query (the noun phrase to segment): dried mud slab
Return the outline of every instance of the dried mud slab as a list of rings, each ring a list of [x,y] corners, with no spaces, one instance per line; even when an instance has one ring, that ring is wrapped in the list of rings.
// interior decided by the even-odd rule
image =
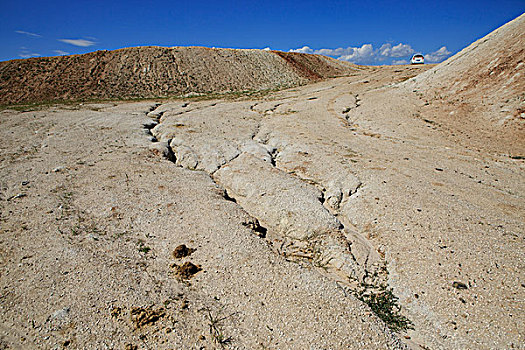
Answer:
[[[247,154],[243,154],[223,167],[214,174],[214,178],[225,187],[231,197],[232,195],[240,205],[245,208],[262,222],[266,226],[283,236],[299,240],[306,240],[321,235],[330,231],[340,229],[341,225],[336,218],[325,209],[320,201],[321,193],[316,189],[274,168],[268,163]]]
[[[139,329],[151,324],[153,324],[158,321],[161,317],[165,316],[165,310],[161,308],[158,309],[137,307],[132,307],[130,310],[130,318],[136,329]]]
[[[200,271],[202,271],[201,267],[190,262],[186,262],[181,265],[179,265],[173,264],[172,267],[175,273],[175,275],[178,279],[183,280],[188,280],[192,278],[196,274]]]
[[[175,259],[181,259],[185,257],[189,256],[197,250],[194,248],[189,248],[184,244],[183,244],[178,246],[173,250],[172,254]]]

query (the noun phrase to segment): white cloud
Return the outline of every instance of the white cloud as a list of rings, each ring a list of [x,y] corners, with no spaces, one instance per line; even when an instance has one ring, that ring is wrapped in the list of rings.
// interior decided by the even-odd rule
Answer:
[[[14,32],[17,32],[15,33],[26,35],[28,36],[37,38],[42,37],[41,35],[34,33],[18,30]]]
[[[431,63],[438,63],[442,61],[446,58],[451,54],[451,52],[447,50],[446,46],[443,46],[438,50],[434,52],[424,55],[425,61]]]
[[[42,56],[38,53],[32,52],[33,51],[25,47],[21,47],[20,50],[21,50],[18,56],[25,59],[26,58],[35,57],[37,57]]]
[[[402,60],[393,60],[392,63],[394,65],[403,65],[408,64],[408,60],[400,59]]]
[[[269,47],[267,47],[261,50],[267,51],[271,51],[271,48]]]
[[[346,49],[345,55],[338,57],[338,59],[346,61],[355,63],[359,62],[363,63],[368,62],[372,62],[376,53],[373,48],[372,44],[364,44],[359,48],[352,48],[350,47]]]
[[[389,43],[385,43],[378,49],[374,49],[373,44],[364,44],[360,47],[346,47],[313,49],[306,45],[301,48],[295,49],[290,49],[289,52],[295,52],[311,54],[317,54],[331,56],[341,60],[359,64],[408,64],[411,56],[416,52],[409,44],[399,43],[396,45]],[[430,63],[440,62],[452,53],[444,46],[433,53],[425,55],[425,60]]]
[[[83,39],[59,39],[57,40],[71,45],[82,47],[87,47],[95,45],[96,43],[95,41]]]
[[[58,55],[68,55],[71,53],[60,50],[53,50],[53,52],[54,52]]]
[[[374,49],[373,44],[364,44],[360,47],[348,47],[312,49],[308,46],[303,46],[302,48],[288,50],[291,52],[295,52],[315,54],[325,55],[334,57],[338,59],[348,61],[354,63],[368,64],[382,62],[389,58],[407,58],[415,52],[410,45],[401,43],[394,46],[389,43],[387,43],[382,45],[379,49]]]
[[[290,49],[289,52],[294,52],[312,54],[317,54],[335,57],[339,59],[351,62],[368,62],[373,61],[374,54],[375,52],[371,44],[365,44],[360,47],[334,48],[336,49],[325,48],[314,50],[308,46],[304,46],[298,49]]]
[[[332,56],[338,56],[351,55],[354,51],[355,48],[351,47],[346,47],[348,48],[325,49],[316,50],[315,53],[318,54]]]
[[[383,44],[379,50],[380,55],[394,58],[405,57],[411,55],[415,52],[411,47],[410,45],[406,44],[399,43],[398,45],[393,46],[389,43],[385,43],[387,44]]]
[[[341,48],[343,47],[333,49],[329,48],[324,48],[315,50],[307,46],[303,46],[302,48],[289,50],[289,52],[294,52],[303,53],[324,55],[329,56],[333,56],[345,60],[352,60],[360,58],[369,57],[373,49],[372,44],[365,44],[360,47],[353,47]]]
[[[301,47],[303,48],[297,49],[290,49],[289,52],[306,53],[313,53],[313,51],[310,47],[306,46]]]

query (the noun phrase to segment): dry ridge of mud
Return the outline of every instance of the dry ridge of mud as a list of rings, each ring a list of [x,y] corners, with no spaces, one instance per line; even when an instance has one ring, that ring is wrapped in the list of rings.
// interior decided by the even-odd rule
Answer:
[[[58,100],[153,98],[165,96],[173,96],[191,93],[225,92],[249,90],[260,90],[280,88],[298,85],[331,77],[347,75],[359,69],[355,65],[323,56],[258,50],[213,49],[201,47],[139,47],[108,51],[101,51],[80,55],[28,59],[0,62],[0,104]]]

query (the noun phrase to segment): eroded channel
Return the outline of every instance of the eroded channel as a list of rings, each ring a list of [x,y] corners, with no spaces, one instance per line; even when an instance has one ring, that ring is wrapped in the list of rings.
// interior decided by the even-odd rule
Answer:
[[[333,154],[322,136],[322,127],[339,128],[347,110],[357,107],[358,98],[351,94],[342,98],[316,94],[273,101],[262,101],[255,104],[251,101],[171,103],[157,105],[147,115],[153,120],[144,127],[151,131],[152,148],[179,166],[190,170],[206,172],[224,192],[224,198],[235,202],[254,219],[246,224],[258,235],[266,240],[275,252],[294,262],[311,265],[335,280],[346,290],[359,297],[385,291],[387,281],[386,262],[371,243],[355,228],[344,214],[352,196],[357,194],[363,184],[352,171],[348,158],[353,156],[350,149],[339,155]],[[340,119],[331,115],[334,125],[321,125],[316,136],[302,126],[311,121],[309,114],[321,109],[326,115],[329,107],[340,112]]]

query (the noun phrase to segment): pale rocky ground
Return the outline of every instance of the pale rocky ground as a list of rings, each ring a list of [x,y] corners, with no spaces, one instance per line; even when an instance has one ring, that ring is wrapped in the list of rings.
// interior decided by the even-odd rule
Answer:
[[[271,250],[268,243],[245,225],[255,221],[239,205],[224,199],[223,191],[206,173],[181,168],[150,151],[151,142],[143,127],[153,103],[117,105],[86,105],[70,110],[58,107],[42,111],[21,113],[2,111],[2,149],[1,322],[0,333],[2,348],[124,348],[128,343],[143,349],[178,348],[182,349],[219,348],[216,339],[232,339],[224,345],[230,348],[312,348],[403,348],[397,338],[361,303],[330,279],[322,276],[313,269],[288,261]],[[173,274],[170,264],[179,263],[170,254],[181,243],[198,250],[182,261],[191,261],[204,269],[188,282],[180,282]],[[132,321],[131,310],[134,306],[163,313],[158,321],[137,328]]]
[[[145,115],[157,105],[152,103],[65,106],[30,112],[2,111],[2,183],[1,290],[0,305],[2,312],[0,332],[2,348],[123,348],[127,345],[142,348],[219,348],[218,340],[230,340],[223,345],[232,348],[306,348],[317,349],[340,348],[404,348],[399,339],[364,305],[333,280],[306,264],[291,262],[274,252],[270,241],[260,238],[254,218],[238,205],[224,198],[224,192],[206,172],[184,169],[163,158],[155,150],[144,126],[152,120]],[[204,269],[189,281],[178,281],[170,265],[177,262],[170,253],[181,243],[198,250],[181,261],[191,261]],[[139,307],[154,313],[150,323],[136,328],[132,310]],[[205,107],[210,101],[194,104]]]
[[[468,138],[472,147],[488,149],[497,152],[505,152],[513,156],[524,156],[525,119],[525,14],[522,15],[481,38],[447,60],[406,83],[407,88],[416,89],[425,99],[434,101],[433,107],[441,119],[457,132],[461,132]]]
[[[469,148],[469,139],[432,120],[435,110],[416,92],[394,84],[425,70],[427,66],[370,68],[355,75],[275,93],[257,100],[171,101],[60,106],[29,112],[1,111],[2,153],[0,344],[5,348],[140,348],[325,349],[448,348],[484,349],[524,347],[524,183],[523,160],[509,158],[505,152]],[[362,283],[388,283],[400,299],[403,313],[414,323],[414,330],[394,335],[352,292]],[[187,282],[177,279],[171,266],[189,260],[203,269]],[[197,250],[190,256],[177,261],[171,251],[181,243]],[[136,323],[135,308],[143,308],[151,318]],[[468,289],[455,289],[453,282],[463,282]],[[161,155],[171,150],[175,164]]]
[[[0,348],[161,349],[525,349],[525,200],[525,155],[523,75],[523,15],[438,66],[354,67],[347,76],[256,97],[216,100],[169,100],[59,105],[21,112],[8,109],[1,111],[0,224]],[[394,324],[387,325],[360,299],[386,292],[380,286],[391,288],[413,329],[397,332]],[[187,257],[175,257],[173,251],[183,243],[191,248]]]

